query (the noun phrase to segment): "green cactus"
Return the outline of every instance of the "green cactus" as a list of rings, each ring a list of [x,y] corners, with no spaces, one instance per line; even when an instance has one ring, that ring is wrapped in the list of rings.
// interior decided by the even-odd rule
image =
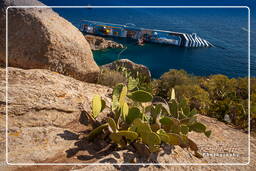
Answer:
[[[113,91],[112,100],[112,111],[115,111],[119,106],[119,100],[120,94],[124,86],[124,84],[118,84],[118,85],[114,87]]]
[[[140,119],[138,118],[136,118],[133,122],[130,128],[129,129],[129,130],[137,132],[140,136],[144,134],[144,133],[151,132],[152,132],[151,128],[149,124],[150,123],[144,122]]]
[[[190,127],[190,130],[200,133],[204,133],[206,130],[206,126],[201,123],[197,122],[193,123],[195,124],[190,125],[189,129]]]
[[[178,105],[176,101],[175,100],[171,100],[168,104],[169,106],[171,115],[176,118],[178,117]]]
[[[123,86],[121,93],[120,92],[119,103],[120,107],[122,107],[124,105],[125,101],[125,100],[127,93],[128,90],[126,86]]]
[[[136,107],[133,107],[129,109],[128,115],[127,115],[125,120],[126,122],[126,123],[130,124],[137,118],[138,118],[142,119],[143,115],[140,111],[140,109]]]
[[[162,141],[166,143],[170,143],[170,141],[169,137],[163,129],[158,129],[160,130],[156,130],[158,131],[156,132],[159,136],[161,140]]]
[[[138,85],[139,83],[139,79],[135,79],[131,77],[129,77],[128,80],[128,86],[127,84],[128,88],[129,92],[130,91],[135,89]]]
[[[186,125],[191,125],[196,122],[196,119],[198,119],[194,116],[186,118],[180,120],[180,123]]]
[[[169,138],[169,144],[174,145],[180,145],[181,143],[181,139],[179,135],[180,134],[171,133],[167,133],[167,134]]]
[[[191,117],[198,113],[196,109],[194,108],[191,112],[190,110],[190,114],[187,116]]]
[[[111,132],[115,132],[113,133],[117,132],[117,126],[115,121],[113,121],[115,120],[109,117],[108,119],[107,117],[107,121],[110,131]]]
[[[172,91],[172,97],[168,103],[163,99],[155,97],[154,100],[151,94],[142,90],[138,90],[128,93],[128,91],[137,89],[137,84],[135,80],[129,77],[128,87],[123,84],[117,85],[113,90],[112,114],[114,114],[114,118],[107,118],[106,123],[96,128],[87,136],[88,140],[91,140],[102,133],[105,140],[106,136],[109,139],[120,147],[126,147],[129,143],[138,151],[142,151],[150,153],[159,151],[161,142],[172,145],[178,145],[184,148],[189,148],[195,152],[194,156],[201,157],[201,156],[198,152],[198,148],[194,142],[187,137],[187,134],[192,131],[203,133],[208,137],[211,135],[211,130],[206,130],[206,126],[196,120],[198,119],[194,116],[197,112],[195,109],[191,110],[185,99],[181,99],[180,103],[176,100],[174,88]],[[104,108],[106,104],[104,100],[102,100],[100,96],[94,96],[92,104],[92,115],[95,119]],[[126,97],[130,98],[128,106]],[[151,103],[142,104],[145,102],[153,102]],[[139,148],[144,148],[144,150],[137,149]]]
[[[161,104],[157,104],[157,105],[151,107],[151,111],[152,123],[156,123],[157,118],[161,115],[162,107],[162,105]]]
[[[151,102],[153,98],[153,97],[150,93],[143,90],[139,90],[132,92],[128,97],[133,100],[139,102]]]
[[[150,152],[155,152],[159,150],[159,146],[161,142],[161,140],[159,136],[154,132],[145,132],[145,133],[141,135],[142,139],[142,142],[148,145]]]
[[[131,142],[137,139],[138,135],[136,132],[130,131],[118,131],[120,132],[112,133],[110,134],[110,138],[113,142],[117,144],[121,147],[123,147],[127,145],[123,139],[123,136],[126,140],[127,143],[127,140],[130,140]]]
[[[173,133],[179,133],[180,131],[180,121],[178,119],[171,117],[164,117],[160,119],[160,122],[162,126],[166,132],[170,132],[171,131]]]
[[[114,115],[114,120],[117,124],[118,129],[119,127],[119,119],[121,115],[122,111],[121,108],[117,108],[116,110],[115,108]]]
[[[185,135],[187,135],[187,134],[189,131],[189,127],[183,124],[181,124],[180,127],[181,133]]]
[[[125,121],[129,111],[129,107],[127,103],[125,101],[121,109],[122,111],[122,117],[124,121]]]
[[[212,132],[213,131],[209,130],[204,132],[205,136],[207,136],[209,138]]]
[[[90,141],[93,139],[103,131],[103,129],[104,129],[108,127],[108,124],[104,124],[100,126],[91,131],[87,137],[86,138]]]
[[[101,111],[102,111],[105,106],[105,100],[103,103],[103,101],[99,95],[95,95],[93,98],[92,103],[92,114],[93,118],[97,118],[97,117]]]

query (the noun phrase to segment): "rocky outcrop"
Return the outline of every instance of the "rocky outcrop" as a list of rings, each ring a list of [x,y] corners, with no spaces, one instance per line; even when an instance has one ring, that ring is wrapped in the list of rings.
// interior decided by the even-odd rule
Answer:
[[[114,41],[105,39],[105,38],[97,36],[91,35],[85,35],[85,37],[88,42],[89,43],[92,50],[101,50],[109,48],[124,48],[124,46],[120,43],[118,43]]]
[[[88,43],[81,32],[69,22],[60,16],[51,9],[43,8],[9,8],[8,11],[8,58],[9,66],[27,69],[46,69],[70,76],[82,81],[95,82],[99,72],[99,68],[94,61],[90,47]],[[0,46],[0,62],[2,66],[5,62],[5,10],[7,6],[14,6],[21,5],[30,6],[32,5],[39,6],[45,5],[35,0],[24,0],[20,1],[8,0],[1,1],[0,18],[1,25],[0,38],[1,45]]]
[[[90,127],[85,126],[88,121],[86,118],[86,112],[91,113],[91,106],[90,108],[92,97],[96,94],[100,94],[109,104],[110,100],[106,97],[111,93],[111,89],[98,85],[82,82],[72,78],[46,70],[33,69],[31,70],[26,70],[14,68],[9,68],[8,80],[8,122],[9,156],[9,162],[21,162],[30,163],[43,161],[58,156],[66,156],[65,152],[69,147],[73,146],[75,141],[78,139],[78,135],[73,134],[74,131],[84,131],[90,129]],[[0,100],[0,108],[1,132],[3,133],[4,128],[5,106],[5,82],[1,81],[0,86]],[[0,80],[6,80],[5,79],[5,70],[0,68]],[[100,119],[107,116],[105,115],[101,115]],[[1,143],[4,141],[1,138]],[[5,149],[1,147],[0,149]]]
[[[239,130],[235,129],[230,126],[218,121],[215,119],[200,115],[197,115],[198,119],[209,127],[213,131],[211,137],[209,138],[197,133],[193,133],[188,136],[198,144],[201,153],[206,152],[210,154],[223,154],[223,156],[208,156],[206,155],[201,159],[194,157],[189,150],[180,148],[179,146],[175,146],[175,149],[170,149],[167,145],[160,153],[157,158],[155,154],[151,156],[150,161],[146,161],[140,158],[128,150],[122,150],[118,151],[106,150],[107,149],[105,144],[96,143],[94,144],[82,144],[83,148],[75,150],[76,148],[69,149],[69,151],[75,151],[68,158],[61,156],[53,158],[46,162],[89,163],[119,163],[148,162],[157,164],[162,163],[162,166],[144,166],[140,165],[134,166],[121,165],[89,166],[37,166],[23,167],[22,169],[31,171],[36,169],[43,170],[74,170],[78,171],[117,170],[146,170],[168,170],[181,171],[192,170],[197,171],[214,170],[218,171],[221,170],[253,170],[256,166],[256,141],[255,137],[251,137],[251,161],[249,165],[243,165],[232,166],[228,165],[224,166],[220,165],[212,166],[191,166],[187,165],[177,166],[168,166],[163,164],[186,163],[197,163],[201,164],[218,163],[247,163],[248,159],[248,134],[244,133]],[[100,146],[104,146],[105,149],[99,150]],[[229,155],[234,153],[234,156],[224,156],[227,154]],[[77,146],[80,143],[76,143]],[[67,146],[68,149],[71,146]]]
[[[121,59],[116,61],[115,61],[111,63],[103,65],[104,66],[100,66],[103,68],[107,68],[113,70],[115,70],[119,68],[119,67],[123,67],[127,68],[128,71],[132,73],[132,76],[136,76],[138,71],[139,74],[144,76],[146,80],[150,80],[151,79],[151,75],[150,71],[146,66],[139,64],[137,64],[133,62],[128,59]]]
[[[66,76],[46,70],[32,69],[34,70],[26,70],[14,68],[9,68],[8,95],[8,118],[9,162],[44,163],[113,163],[148,162],[127,150],[114,151],[105,143],[97,141],[90,143],[82,141],[79,137],[80,133],[89,130],[88,120],[84,116],[84,112],[91,112],[90,104],[94,94],[100,94],[107,102],[108,107],[110,102],[109,96],[111,89],[98,85],[82,82]],[[246,163],[248,160],[248,134],[242,132],[226,124],[215,119],[200,115],[198,115],[198,120],[204,124],[212,131],[212,136],[208,138],[201,134],[191,132],[188,136],[198,144],[200,153],[205,154],[204,158],[200,159],[193,156],[191,151],[181,148],[177,146],[173,149],[166,145],[159,155],[152,154],[149,162],[158,163]],[[47,170],[76,170],[80,171],[93,170],[142,170],[173,169],[173,166],[161,166],[160,168],[155,166],[109,166],[75,166],[70,167],[66,166],[32,166],[28,167],[22,166],[11,168],[13,170],[34,170],[38,169]],[[1,136],[0,141],[1,163],[5,158],[4,151],[5,143],[5,139],[4,135],[5,131],[5,82],[0,83],[0,132]],[[251,136],[251,162],[249,166],[232,166],[231,169],[242,170],[249,170],[255,168],[256,150],[256,139]],[[203,170],[207,168],[206,166],[175,166],[176,170]],[[214,166],[211,170],[229,169],[229,166]],[[0,68],[0,79],[5,80],[5,70]],[[106,116],[109,111],[107,109],[99,120]],[[0,169],[10,169],[10,167],[5,165],[0,167]],[[207,154],[218,155],[223,154],[223,156],[208,156]]]

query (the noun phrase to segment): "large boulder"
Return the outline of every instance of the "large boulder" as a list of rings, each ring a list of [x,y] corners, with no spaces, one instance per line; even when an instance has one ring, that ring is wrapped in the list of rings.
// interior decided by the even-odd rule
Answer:
[[[146,66],[139,64],[137,64],[133,62],[128,59],[119,59],[121,60],[117,60],[111,63],[100,66],[103,68],[107,68],[111,70],[117,70],[118,68],[123,67],[127,69],[127,71],[131,72],[132,76],[136,76],[138,72],[142,77],[143,75],[146,80],[150,80],[151,79],[151,75],[150,71]]]
[[[70,76],[83,81],[91,82],[95,82],[100,69],[95,62],[89,45],[81,32],[69,22],[60,16],[50,8],[8,8],[8,58],[9,66],[22,68],[25,69],[46,69]],[[5,16],[6,18],[5,9],[9,6],[17,6],[21,5],[26,6],[45,6],[36,0],[24,0],[20,1],[8,0],[1,0],[0,5],[0,21],[1,25],[0,34],[0,61],[1,65],[5,65]]]
[[[111,93],[111,89],[99,85],[83,82],[77,80],[48,70],[36,69],[26,70],[14,68],[9,68],[8,81],[8,125],[9,155],[9,162],[13,163],[22,162],[29,163],[46,161],[57,156],[66,158],[66,152],[74,143],[78,138],[78,132],[91,129],[85,114],[91,112],[91,100],[95,94],[101,95],[109,106],[110,100],[107,96]],[[5,82],[1,81],[0,84],[0,133],[4,135],[5,117]],[[5,79],[5,69],[0,69],[0,81]],[[4,152],[4,141],[5,137],[1,137],[0,142],[1,148],[0,152]],[[106,116],[109,110],[105,109],[103,113],[98,119],[100,120]]]

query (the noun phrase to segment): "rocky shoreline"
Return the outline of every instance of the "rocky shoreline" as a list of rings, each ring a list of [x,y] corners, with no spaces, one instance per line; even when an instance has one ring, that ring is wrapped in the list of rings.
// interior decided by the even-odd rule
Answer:
[[[94,170],[161,170],[165,169],[180,170],[225,170],[229,169],[238,170],[253,170],[256,166],[255,161],[245,166],[213,166],[209,168],[205,166],[122,166],[115,165],[97,166],[49,166],[9,166],[5,162],[5,138],[6,105],[8,104],[8,145],[9,163],[28,163],[32,164],[41,163],[107,163],[139,162],[144,161],[129,151],[125,150],[113,151],[100,142],[94,143],[88,143],[80,139],[80,134],[91,130],[85,113],[91,113],[91,102],[94,94],[100,94],[107,103],[111,102],[110,96],[112,89],[108,87],[96,84],[97,77],[100,71],[99,66],[95,63],[91,50],[95,50],[107,48],[124,48],[121,44],[98,37],[87,36],[87,41],[79,30],[51,9],[8,9],[11,20],[9,42],[14,42],[9,46],[8,101],[6,103],[6,71],[4,67],[0,67],[0,163],[6,164],[0,166],[0,170],[75,170],[79,171]],[[211,154],[216,152],[211,147],[218,148],[219,144],[234,145],[238,146],[235,152],[241,155],[238,157],[217,157],[207,156],[201,159],[191,155],[191,151],[176,146],[171,152],[162,152],[158,159],[154,154],[149,162],[160,163],[237,163],[246,163],[248,158],[248,135],[232,127],[207,116],[198,115],[199,120],[212,130],[212,138],[207,138],[201,134],[193,133],[189,136],[198,144],[210,146],[208,150]],[[35,0],[24,0],[22,2],[8,0],[0,1],[0,41],[5,42],[5,10],[7,6],[28,5],[45,5]],[[150,78],[150,73],[148,69],[142,66],[123,59],[121,63],[125,64],[136,71],[143,72]],[[5,44],[0,43],[0,65],[5,66]],[[251,137],[252,146],[251,161],[256,160],[256,139]],[[110,111],[106,110],[104,114],[97,119],[102,120]],[[117,62],[104,67],[115,68]]]
[[[101,50],[109,48],[125,48],[123,47],[125,46],[120,43],[118,43],[114,41],[105,39],[105,38],[98,36],[90,35],[86,35],[84,36],[85,38],[88,42],[90,46],[91,50]]]

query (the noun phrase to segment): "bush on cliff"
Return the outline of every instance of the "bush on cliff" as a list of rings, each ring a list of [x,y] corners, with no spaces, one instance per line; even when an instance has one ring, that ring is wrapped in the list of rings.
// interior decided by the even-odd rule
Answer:
[[[156,91],[157,95],[161,96],[162,97],[166,98],[169,96],[167,96],[169,89],[176,87],[174,86],[185,85],[191,85],[195,84],[197,78],[190,75],[185,71],[183,70],[179,70],[173,69],[163,74],[157,82],[158,82],[158,84],[156,88],[157,89]]]
[[[120,83],[122,83],[126,84],[127,82],[127,78],[121,73],[117,71],[113,70],[112,70],[105,68],[104,69],[102,68],[98,77],[98,79],[97,83],[103,85],[113,88],[116,85]]]
[[[228,122],[232,123],[239,128],[248,128],[248,78],[233,78],[231,79],[226,76],[222,75],[214,75],[207,77],[196,77],[188,74],[183,70],[171,70],[168,72],[163,74],[160,78],[156,87],[157,90],[157,94],[167,99],[169,99],[171,96],[170,90],[174,87],[177,93],[177,98],[183,98],[187,99],[190,106],[197,109],[199,113],[214,117],[222,121]],[[255,124],[256,114],[256,100],[255,96],[256,88],[256,83],[255,78],[251,78],[251,122]],[[165,97],[164,93],[168,90],[167,97]],[[255,129],[255,126],[252,125],[252,128]],[[228,117],[230,119],[225,119]]]
[[[118,67],[114,70],[107,68],[101,68],[101,70],[100,74],[98,78],[98,84],[99,84],[111,87],[112,88],[116,86],[117,84],[122,83],[126,85],[127,86],[131,86],[134,88],[140,89],[148,92],[153,93],[153,82],[144,76],[145,75],[138,72],[135,74],[127,69],[127,68],[121,66],[119,67]]]

